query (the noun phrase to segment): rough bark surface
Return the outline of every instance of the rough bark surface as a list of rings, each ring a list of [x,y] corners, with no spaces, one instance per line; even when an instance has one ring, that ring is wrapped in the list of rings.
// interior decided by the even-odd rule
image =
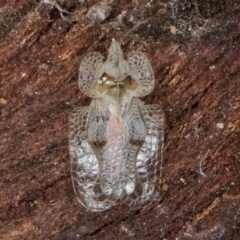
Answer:
[[[235,240],[240,239],[240,6],[239,0],[215,0],[129,1],[42,1],[24,0],[14,1],[6,0],[0,2],[0,132],[1,139],[0,150],[0,239],[16,240],[29,239],[187,239],[231,239]],[[68,114],[75,107],[89,104],[90,100],[79,91],[77,85],[78,66],[85,53],[96,51],[106,53],[112,38],[122,42],[125,54],[135,49],[145,51],[151,62],[155,72],[156,86],[153,92],[143,100],[147,103],[156,103],[161,104],[166,115],[165,140],[161,201],[147,206],[142,209],[132,209],[119,202],[110,210],[100,213],[92,213],[83,208],[74,194],[71,182],[68,148]],[[65,13],[61,10],[66,9],[69,13]]]

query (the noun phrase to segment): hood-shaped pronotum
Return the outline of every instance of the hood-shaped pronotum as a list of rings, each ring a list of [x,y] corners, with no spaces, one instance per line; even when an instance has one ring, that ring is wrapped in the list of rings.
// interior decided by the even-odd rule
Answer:
[[[128,63],[124,60],[122,51],[119,43],[113,39],[110,47],[106,62],[104,63],[104,67],[103,69],[105,73],[113,78],[117,81],[120,81],[126,78],[127,74],[129,70]]]

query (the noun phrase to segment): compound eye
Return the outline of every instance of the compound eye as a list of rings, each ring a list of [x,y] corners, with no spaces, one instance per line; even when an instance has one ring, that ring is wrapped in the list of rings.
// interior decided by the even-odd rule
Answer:
[[[115,86],[116,86],[116,82],[115,82],[114,78],[111,77],[105,73],[101,76],[101,77],[97,82],[95,86],[96,90],[100,91],[101,92],[105,91]]]
[[[132,76],[127,76],[123,81],[123,87],[128,90],[134,90],[136,89],[138,85],[136,81],[135,80],[130,77]]]
[[[114,78],[111,77],[105,73],[102,73],[104,74],[100,77],[100,81],[101,81],[107,84],[109,81],[112,82],[114,82]]]

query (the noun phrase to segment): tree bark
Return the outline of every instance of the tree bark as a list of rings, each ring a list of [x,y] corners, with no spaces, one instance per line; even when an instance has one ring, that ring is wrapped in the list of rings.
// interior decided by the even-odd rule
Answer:
[[[240,69],[240,3],[236,0],[215,0],[130,1],[42,1],[23,0],[19,1],[1,1],[0,6],[0,106],[1,115],[0,124],[0,239],[6,239],[154,239],[240,239]],[[79,64],[86,53],[96,51],[106,55],[112,37],[122,43],[124,55],[133,50],[144,51],[150,60],[155,73],[156,85],[154,91],[143,99],[146,103],[161,105],[165,113],[165,142],[162,175],[161,200],[140,209],[132,209],[118,201],[110,210],[99,213],[90,212],[81,205],[74,194],[71,182],[68,148],[68,114],[76,107],[88,105],[91,101],[78,90],[77,81]]]

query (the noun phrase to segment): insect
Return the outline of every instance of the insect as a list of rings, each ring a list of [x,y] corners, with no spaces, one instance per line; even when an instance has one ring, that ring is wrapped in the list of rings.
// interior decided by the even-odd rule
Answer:
[[[164,114],[159,105],[145,105],[139,98],[147,95],[154,89],[154,74],[149,61],[145,55],[140,52],[134,51],[129,54],[127,60],[124,60],[120,44],[113,39],[106,59],[99,53],[95,52],[87,54],[83,59],[80,65],[78,85],[82,92],[93,99],[89,106],[76,108],[70,117],[69,149],[71,162],[71,171],[74,190],[82,205],[92,211],[102,211],[108,209],[118,200],[132,207],[141,207],[150,202],[158,200],[161,174],[161,161],[157,161],[157,151],[163,151],[163,136]]]

